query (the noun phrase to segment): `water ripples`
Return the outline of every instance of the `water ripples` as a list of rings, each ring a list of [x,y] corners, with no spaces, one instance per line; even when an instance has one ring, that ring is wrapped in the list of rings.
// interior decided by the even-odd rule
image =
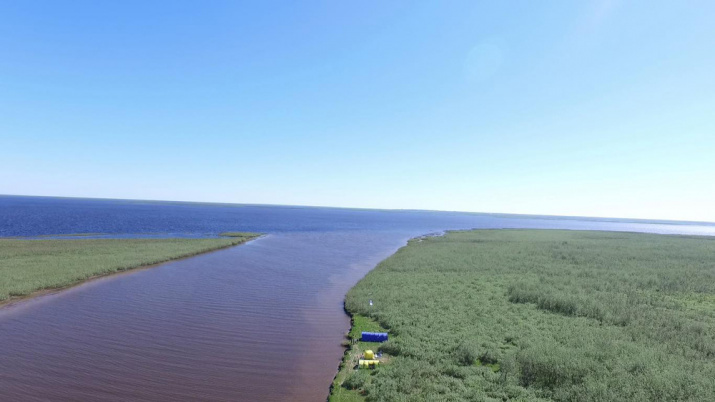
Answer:
[[[345,291],[378,262],[394,252],[412,233],[307,233],[272,235],[248,244],[158,266],[154,268],[97,280],[85,285],[0,310],[0,388],[7,400],[94,400],[101,401],[140,400],[163,401],[197,400],[228,401],[323,400],[342,354],[339,343],[349,324],[340,304]]]

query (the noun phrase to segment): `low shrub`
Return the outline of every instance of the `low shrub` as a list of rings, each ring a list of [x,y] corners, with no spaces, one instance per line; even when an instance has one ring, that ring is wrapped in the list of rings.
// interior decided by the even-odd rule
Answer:
[[[456,232],[411,243],[375,268],[346,295],[346,310],[371,317],[390,329],[390,340],[379,348],[394,357],[364,384],[368,401],[471,401],[475,400],[570,401],[640,401],[667,400],[696,401],[715,400],[715,265],[715,242],[707,238],[624,233],[541,230],[483,230]]]
[[[463,365],[471,365],[475,364],[477,360],[480,356],[479,352],[479,348],[473,343],[468,341],[464,341],[459,344],[455,350],[455,354],[457,362]]]
[[[364,370],[356,370],[348,375],[342,384],[344,388],[352,390],[356,390],[362,388],[365,384],[367,382],[368,376],[367,372]]]

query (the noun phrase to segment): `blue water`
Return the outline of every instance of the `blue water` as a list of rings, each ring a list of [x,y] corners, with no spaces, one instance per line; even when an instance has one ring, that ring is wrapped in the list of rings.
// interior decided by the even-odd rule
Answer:
[[[223,231],[249,231],[267,233],[356,231],[396,231],[423,232],[475,228],[538,228],[629,231],[680,234],[715,235],[715,224],[652,221],[606,220],[590,218],[569,218],[446,212],[369,210],[307,207],[138,201],[15,196],[0,196],[0,237],[87,233],[103,233],[115,237],[138,236],[182,236],[195,237],[214,236]]]
[[[152,268],[106,277],[69,289],[0,308],[0,400],[17,401],[75,400],[108,401],[324,401],[343,352],[340,343],[350,325],[342,305],[345,293],[378,263],[415,236],[452,229],[483,228],[535,228],[631,231],[715,236],[715,224],[699,224],[409,211],[385,211],[250,205],[228,205],[0,196],[0,236],[33,236],[101,232],[111,237],[166,236],[207,237],[226,231],[254,231],[268,234],[247,244],[168,263]]]

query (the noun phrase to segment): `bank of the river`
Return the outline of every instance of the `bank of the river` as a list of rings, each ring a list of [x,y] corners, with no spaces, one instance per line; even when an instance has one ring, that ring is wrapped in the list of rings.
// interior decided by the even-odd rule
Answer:
[[[379,347],[390,355],[390,362],[370,371],[353,369],[362,348],[353,342],[333,386],[330,402],[354,401],[515,400],[618,400],[641,401],[664,400],[715,400],[715,277],[715,238],[605,232],[541,230],[479,230],[449,233],[445,236],[415,239],[369,273],[346,296],[346,310],[354,317],[352,335],[359,334],[360,326],[371,322],[389,329],[391,340]]]
[[[58,239],[42,240],[0,239],[0,306],[16,300],[76,285],[90,279],[186,257],[243,243],[259,236],[258,234],[239,232],[229,232],[218,238],[116,239]]]
[[[329,402],[356,402],[364,400],[362,391],[366,382],[367,382],[370,374],[374,374],[373,370],[360,370],[357,368],[358,362],[362,355],[367,350],[377,351],[380,347],[380,343],[370,342],[363,342],[360,340],[362,331],[371,332],[382,332],[387,331],[373,319],[357,314],[351,316],[351,329],[346,337],[346,350],[338,372],[333,381],[329,398]],[[387,363],[388,358],[386,355],[385,358],[380,359]]]

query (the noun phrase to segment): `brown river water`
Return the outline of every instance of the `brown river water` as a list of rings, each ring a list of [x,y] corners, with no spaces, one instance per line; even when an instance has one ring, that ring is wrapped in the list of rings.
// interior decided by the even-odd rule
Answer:
[[[43,198],[0,196],[0,236],[30,236],[51,233],[214,233],[239,229],[272,234],[247,244],[89,282],[71,289],[30,299],[0,308],[0,402],[31,401],[325,401],[343,353],[340,343],[350,325],[341,305],[346,292],[377,263],[392,254],[411,237],[446,228],[548,228],[634,231],[715,235],[715,225],[691,225],[648,222],[607,221],[405,211],[400,212],[284,207]]]
[[[406,233],[331,233],[272,234],[247,244],[161,265],[153,268],[102,278],[68,290],[32,299],[0,309],[0,401],[115,401],[138,400],[165,401],[324,401],[344,351],[339,342],[349,327],[349,320],[342,309],[342,301],[347,290],[379,262],[390,255],[411,236]]]

